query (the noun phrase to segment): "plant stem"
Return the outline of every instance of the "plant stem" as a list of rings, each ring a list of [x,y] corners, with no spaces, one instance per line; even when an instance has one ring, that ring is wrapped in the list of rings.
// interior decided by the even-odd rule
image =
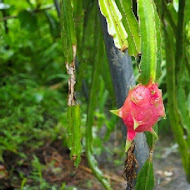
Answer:
[[[173,18],[169,10],[168,9],[166,3],[165,5],[165,1],[162,5],[163,5],[163,10],[161,10],[165,12],[165,15],[169,22],[174,32],[178,29],[177,28]]]
[[[60,17],[61,13],[59,1],[58,0],[54,0],[54,5],[55,5],[58,17]]]
[[[176,46],[175,61],[176,67],[175,69],[176,79],[179,77],[177,77],[178,75],[183,58],[184,44],[184,16],[185,4],[185,0],[180,0],[179,3],[178,19],[176,35]]]
[[[184,48],[185,44],[184,42],[185,30],[184,32],[185,26],[185,5],[186,1],[184,0],[180,0],[179,2],[178,19],[176,35],[176,44],[175,61],[175,67],[174,65],[175,71],[176,77],[178,80],[178,75],[179,71],[182,66],[182,62],[184,58]],[[183,156],[187,158],[186,159],[185,158],[181,159],[184,160],[185,163],[186,161],[185,165],[184,169],[185,169],[187,181],[190,183],[190,155],[188,150],[188,146],[186,145],[186,147],[182,147],[180,148],[185,148],[184,151],[185,151]],[[179,115],[179,120],[181,119]],[[188,65],[188,61],[186,64]],[[182,136],[181,136],[182,138],[184,137]],[[183,127],[182,125],[181,128]],[[182,123],[181,121],[180,123]],[[187,142],[185,143],[187,144]],[[187,161],[185,160],[187,159]],[[177,84],[177,81],[176,82]]]
[[[97,165],[97,162],[93,154],[92,143],[92,130],[94,114],[94,111],[96,107],[96,103],[97,93],[99,86],[99,77],[101,64],[101,59],[103,51],[103,47],[102,38],[100,38],[98,42],[99,46],[97,47],[99,47],[96,61],[94,65],[94,70],[92,80],[91,89],[89,99],[88,109],[87,118],[86,138],[86,153],[88,161],[88,163],[94,174],[97,178],[102,184],[106,190],[110,190],[112,189],[110,185],[103,175],[103,174]]]
[[[177,106],[176,91],[176,84],[175,65],[175,61],[174,56],[175,58],[173,51],[171,51],[174,46],[174,41],[171,34],[169,36],[168,28],[164,27],[165,40],[165,44],[166,48],[165,47],[166,53],[166,63],[167,76],[166,74],[167,83],[168,101],[168,108],[170,119],[172,130],[175,138],[179,146],[179,150],[182,158],[182,161],[187,178],[188,180],[190,176],[190,172],[188,164],[189,162],[188,148],[187,143],[183,137],[184,136],[183,127],[181,124]]]

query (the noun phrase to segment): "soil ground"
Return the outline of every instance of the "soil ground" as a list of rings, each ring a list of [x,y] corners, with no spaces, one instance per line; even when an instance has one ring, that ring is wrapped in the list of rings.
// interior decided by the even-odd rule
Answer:
[[[63,181],[67,184],[65,189],[67,190],[69,187],[74,186],[79,190],[103,190],[102,186],[96,179],[93,175],[91,170],[88,166],[87,161],[85,155],[82,155],[82,161],[78,169],[75,169],[72,162],[69,157],[69,153],[68,150],[63,148],[60,141],[57,141],[53,143],[48,143],[41,147],[37,150],[27,150],[26,153],[28,156],[28,160],[23,160],[17,155],[10,152],[6,152],[3,154],[5,163],[0,163],[0,190],[13,190],[20,189],[21,181],[18,179],[21,171],[27,179],[27,184],[31,186],[37,186],[36,190],[38,190],[38,183],[34,179],[30,177],[31,169],[31,161],[34,154],[38,157],[41,164],[45,167],[42,173],[45,180],[50,184],[62,185]],[[155,190],[190,190],[190,185],[186,181],[179,154],[177,151],[177,145],[173,144],[170,139],[168,143],[166,140],[159,140],[156,146],[156,149],[154,153],[155,183]],[[100,167],[103,171],[105,173],[106,177],[111,183],[114,190],[124,190],[126,186],[126,182],[123,176],[123,171],[124,167],[123,164],[118,165],[114,165],[113,162],[101,161],[102,160],[100,157]],[[123,162],[124,164],[124,157]]]
[[[173,144],[170,140],[160,140],[156,146],[157,147],[155,151],[154,161],[155,175],[155,190],[175,190],[173,189],[180,190],[190,190],[190,184],[187,183],[185,175],[180,157],[179,153],[177,149],[177,144]]]

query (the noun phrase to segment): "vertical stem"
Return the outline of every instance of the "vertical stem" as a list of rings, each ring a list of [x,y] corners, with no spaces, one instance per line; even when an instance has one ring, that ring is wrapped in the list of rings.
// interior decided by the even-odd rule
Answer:
[[[101,38],[99,40],[99,47],[97,55],[97,60],[94,65],[94,69],[92,79],[91,89],[90,91],[88,107],[87,118],[86,138],[86,153],[88,161],[88,163],[94,174],[97,178],[102,184],[106,190],[110,190],[112,189],[110,185],[106,179],[104,178],[103,174],[99,168],[98,168],[96,160],[93,154],[92,143],[92,130],[94,114],[94,111],[96,107],[96,102],[99,80],[100,69],[102,62],[101,64],[101,59],[103,50],[102,48],[103,46]]]
[[[54,0],[54,5],[55,5],[58,17],[60,17],[61,14],[60,5],[58,1],[59,0]]]
[[[167,65],[166,63],[167,76],[166,74],[167,83],[168,101],[168,108],[171,125],[174,136],[179,146],[179,150],[182,158],[182,162],[185,170],[186,176],[190,176],[190,171],[188,168],[189,157],[188,152],[188,147],[186,142],[183,136],[184,136],[183,127],[180,122],[180,117],[178,112],[176,94],[176,84],[175,65],[175,61],[173,52],[171,50],[173,49],[174,45],[173,39],[171,34],[168,34],[167,28],[164,28],[165,40],[166,59]]]
[[[179,72],[181,64],[180,63],[182,62],[184,46],[184,16],[185,4],[185,0],[179,0],[179,4],[178,19],[176,35],[176,51],[175,56],[176,68],[175,70],[177,75]],[[177,77],[176,78],[177,80]]]
[[[183,37],[184,33],[184,18],[185,0],[180,0],[179,3],[178,21],[177,26],[178,27],[174,26],[173,22],[168,15],[170,13],[169,10],[165,11],[163,11],[167,8],[164,0],[161,0],[161,4],[157,4],[161,17],[163,27],[164,35],[165,48],[166,62],[166,69],[167,73],[166,77],[168,98],[168,108],[171,126],[174,137],[179,146],[179,151],[182,159],[182,163],[186,174],[187,180],[189,183],[190,181],[190,156],[187,142],[184,138],[184,134],[183,127],[180,120],[180,116],[178,112],[178,108],[176,94],[177,96],[176,91],[177,81],[176,79],[180,69],[180,63],[183,57],[183,51],[184,41]],[[175,40],[174,35],[176,38],[176,43],[175,45]]]

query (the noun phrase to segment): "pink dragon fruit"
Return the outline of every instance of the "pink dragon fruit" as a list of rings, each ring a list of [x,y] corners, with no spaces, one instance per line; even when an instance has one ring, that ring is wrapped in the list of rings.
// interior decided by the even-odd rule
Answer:
[[[126,145],[125,152],[126,150],[126,153],[129,148],[137,133],[148,131],[152,133],[157,136],[152,127],[156,124],[160,117],[165,117],[165,111],[163,103],[162,94],[161,90],[158,89],[158,84],[156,83],[149,82],[149,84],[148,85],[144,85],[140,84],[135,87],[129,91],[129,93],[125,101],[123,106],[120,109],[116,110],[111,110],[111,112],[117,115],[122,118],[123,121],[127,128],[127,136]]]

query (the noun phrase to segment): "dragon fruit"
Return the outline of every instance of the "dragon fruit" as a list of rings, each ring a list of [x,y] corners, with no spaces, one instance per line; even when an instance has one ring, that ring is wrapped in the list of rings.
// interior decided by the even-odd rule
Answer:
[[[162,94],[161,90],[158,89],[158,84],[156,83],[150,82],[148,83],[150,84],[146,85],[139,84],[129,91],[129,93],[125,101],[123,106],[120,109],[116,110],[111,110],[111,112],[117,115],[122,118],[123,121],[127,128],[127,134],[126,147],[125,149],[126,153],[129,148],[137,133],[148,131],[150,132],[157,137],[157,135],[152,128],[161,117],[165,117],[165,111],[163,103]]]

